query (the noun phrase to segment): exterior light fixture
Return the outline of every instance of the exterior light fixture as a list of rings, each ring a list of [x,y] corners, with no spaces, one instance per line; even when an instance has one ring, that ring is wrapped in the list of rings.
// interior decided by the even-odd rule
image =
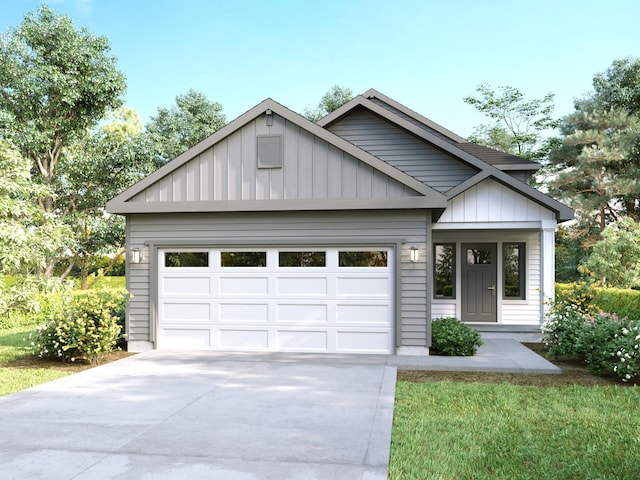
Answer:
[[[133,249],[130,253],[130,259],[131,263],[136,264],[138,264],[142,262],[143,257],[142,252],[138,249]]]
[[[412,263],[417,263],[419,260],[419,248],[416,246],[414,245],[410,247],[410,259]]]
[[[267,109],[266,112],[266,122],[267,126],[272,126],[273,124],[273,113],[271,109]]]

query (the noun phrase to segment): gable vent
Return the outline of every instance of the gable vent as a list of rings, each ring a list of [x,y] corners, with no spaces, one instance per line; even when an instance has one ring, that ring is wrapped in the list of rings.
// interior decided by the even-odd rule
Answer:
[[[258,135],[257,142],[258,168],[282,168],[283,156],[282,139],[282,135]]]

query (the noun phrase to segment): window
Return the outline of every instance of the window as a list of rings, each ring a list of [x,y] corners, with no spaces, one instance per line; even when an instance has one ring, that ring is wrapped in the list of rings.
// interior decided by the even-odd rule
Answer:
[[[503,297],[506,299],[525,299],[525,243],[505,243],[503,246]]]
[[[281,168],[282,166],[283,151],[282,144],[282,135],[258,135],[257,140],[257,146],[258,168]]]
[[[196,267],[209,267],[209,256],[208,252],[165,252],[165,267],[175,267],[179,268]]]
[[[266,267],[266,252],[221,252],[221,267]]]
[[[339,251],[339,267],[387,267],[387,251]]]
[[[452,243],[445,244],[434,244],[434,298],[455,298],[455,267],[456,245]]]
[[[325,267],[326,263],[326,252],[279,252],[279,267]]]

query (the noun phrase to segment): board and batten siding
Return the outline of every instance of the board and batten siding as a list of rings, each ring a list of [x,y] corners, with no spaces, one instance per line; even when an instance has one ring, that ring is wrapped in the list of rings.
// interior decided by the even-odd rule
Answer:
[[[484,180],[448,201],[446,210],[439,219],[437,228],[446,228],[446,223],[495,222],[499,223],[514,222],[526,222],[548,220],[555,220],[554,212],[516,192],[512,189],[490,178]]]
[[[224,201],[249,200],[378,198],[417,196],[418,193],[305,130],[277,115],[273,115],[273,125],[269,127],[263,114],[214,145],[132,198],[132,202]],[[282,135],[283,161],[282,168],[257,168],[257,135]]]
[[[462,257],[461,244],[466,243],[495,243],[497,247],[497,282],[498,286],[497,319],[498,323],[508,325],[529,325],[538,326],[541,322],[542,304],[543,300],[541,296],[542,278],[540,231],[505,231],[495,230],[490,232],[482,231],[456,232],[434,231],[434,243],[456,243],[456,275],[456,299],[433,299],[431,306],[431,318],[455,317],[460,318],[461,306],[461,271]],[[502,253],[503,243],[525,243],[526,253],[526,298],[522,300],[513,300],[503,299],[503,264]],[[429,294],[433,296],[432,290]]]
[[[357,109],[329,126],[328,130],[379,158],[405,173],[414,177],[439,192],[444,193],[475,175],[479,171],[462,161],[442,151],[402,129],[370,112],[363,109]]]
[[[139,264],[128,264],[128,288],[132,295],[128,310],[128,332],[130,341],[153,341],[153,315],[157,269],[149,263],[157,260],[155,253],[150,247],[198,247],[205,248],[243,246],[330,246],[351,245],[400,247],[396,254],[399,259],[396,274],[396,341],[399,345],[425,347],[429,341],[428,310],[428,285],[426,251],[428,243],[430,212],[423,210],[396,210],[392,211],[366,210],[367,211],[236,213],[136,214],[127,216],[127,241],[130,248],[142,249],[143,261]],[[410,262],[410,248],[414,244],[421,248],[420,262]]]

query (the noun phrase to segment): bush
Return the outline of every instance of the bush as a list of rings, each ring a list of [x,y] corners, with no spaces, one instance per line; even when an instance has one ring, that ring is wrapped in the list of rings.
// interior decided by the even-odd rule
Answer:
[[[576,342],[576,353],[578,357],[583,358],[592,372],[600,374],[610,373],[614,373],[614,367],[617,363],[618,358],[616,354],[624,344],[621,334],[629,325],[629,321],[627,317],[620,318],[615,314],[603,313],[587,318],[583,323]]]
[[[120,323],[124,321],[124,307],[127,291],[118,290],[110,290],[77,292],[73,295],[61,296],[56,304],[51,306],[47,314],[47,322],[31,334],[31,343],[35,356],[59,358],[65,361],[84,360],[94,365],[98,362],[100,356],[113,351],[121,337],[122,328]]]
[[[627,328],[623,327],[617,338],[620,346],[615,353],[613,371],[617,375],[621,378],[623,382],[628,382],[634,379],[640,379],[640,321],[631,321]]]
[[[451,356],[471,356],[475,354],[479,346],[483,343],[480,335],[477,331],[453,317],[435,319],[432,323],[432,348],[439,354]]]
[[[550,304],[543,328],[544,335],[543,340],[551,356],[568,355],[584,360],[591,371],[601,374],[615,374],[625,382],[640,380],[640,320],[621,317],[617,314],[602,312],[594,315],[584,312],[590,308],[588,302],[572,302],[577,298],[586,299],[579,292],[574,296],[569,288],[564,288],[557,297],[557,301]],[[636,292],[626,291],[618,291],[611,295],[612,289],[601,289],[594,295],[593,303],[602,302],[599,292],[603,292],[611,298],[622,298],[633,299]]]
[[[625,316],[633,320],[640,320],[640,291],[635,290],[612,288],[596,288],[595,293],[594,302],[601,311],[608,312],[615,312],[620,316]]]

